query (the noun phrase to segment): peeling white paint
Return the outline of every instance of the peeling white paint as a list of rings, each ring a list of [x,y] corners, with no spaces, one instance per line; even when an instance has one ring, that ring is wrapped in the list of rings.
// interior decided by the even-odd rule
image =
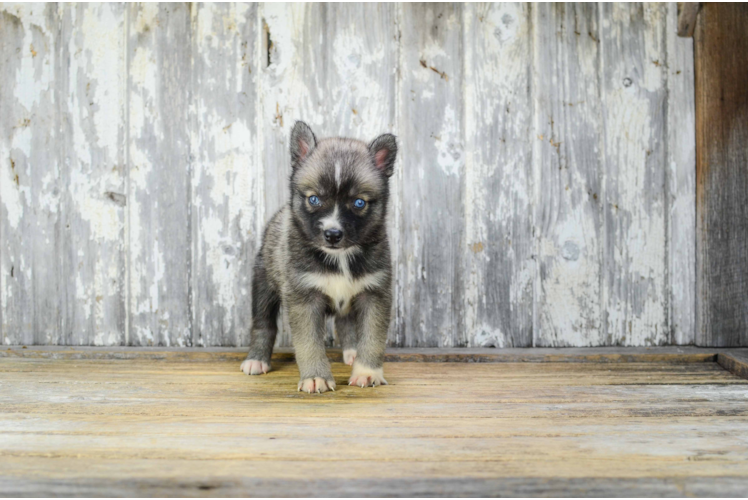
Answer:
[[[35,245],[57,245],[55,230],[70,222],[73,248],[60,249],[71,272],[65,287],[75,301],[73,343],[116,345],[126,340],[114,318],[124,308],[134,344],[196,345],[243,342],[248,338],[251,265],[264,222],[288,197],[288,133],[295,119],[305,119],[319,136],[346,135],[367,140],[382,132],[395,131],[401,140],[389,222],[395,271],[395,340],[407,343],[509,347],[531,341],[550,345],[655,344],[666,342],[672,327],[679,343],[693,338],[693,275],[677,271],[693,263],[693,143],[682,127],[662,127],[660,111],[667,108],[669,123],[692,120],[692,89],[675,76],[676,61],[687,81],[689,56],[663,28],[677,19],[673,6],[572,6],[579,22],[592,23],[586,38],[559,47],[569,24],[556,20],[549,30],[557,60],[578,68],[573,76],[546,65],[541,28],[545,7],[515,3],[424,8],[444,10],[442,18],[412,17],[411,6],[330,5],[323,15],[319,6],[296,4],[201,5],[162,16],[159,5],[126,6],[128,17],[118,5],[1,5],[0,9],[22,20],[16,69],[1,76],[13,86],[12,125],[0,121],[0,234],[0,300],[3,343],[17,342],[20,334],[7,328],[5,318],[27,322],[17,301],[28,298],[34,282],[47,282],[37,254],[14,252],[22,237],[33,232]],[[191,68],[177,87],[157,73],[157,60],[177,64],[174,34],[188,26],[194,31],[183,63]],[[600,80],[604,124],[591,98],[558,103],[541,91],[540,81],[561,95],[564,88],[591,92]],[[191,269],[177,269],[189,277],[192,310],[171,300],[190,290],[174,290],[172,261],[183,262],[188,248]],[[190,123],[180,124],[167,113],[170,97],[189,94]],[[174,202],[163,193],[176,184],[189,191],[176,221],[162,221]],[[45,133],[66,156],[41,167],[39,142]],[[69,54],[66,87],[54,80],[57,54]],[[183,243],[160,233],[170,224],[188,226],[193,230]],[[593,158],[601,158],[599,192],[590,193]],[[44,317],[37,338],[61,339]],[[68,121],[64,130],[46,110],[59,106]],[[263,19],[272,41],[269,68],[263,45]],[[60,29],[54,15],[69,18],[71,33]],[[668,187],[656,173],[659,163],[668,167]],[[573,44],[575,59],[561,59]],[[549,168],[558,169],[549,188]],[[663,182],[662,197],[651,185]],[[600,20],[599,41],[591,34]],[[65,47],[52,47],[65,35]]]

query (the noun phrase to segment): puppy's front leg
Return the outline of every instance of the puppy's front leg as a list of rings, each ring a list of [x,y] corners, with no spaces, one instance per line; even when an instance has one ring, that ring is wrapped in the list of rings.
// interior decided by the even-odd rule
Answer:
[[[311,292],[305,296],[292,297],[287,301],[289,320],[297,364],[300,372],[300,381],[298,385],[298,390],[310,393],[316,392],[320,393],[329,390],[335,390],[335,384],[330,365],[326,355],[324,340],[326,331],[325,318],[326,299],[323,295],[316,292]]]
[[[352,311],[355,315],[356,329],[359,334],[356,357],[353,363],[352,375],[349,380],[349,384],[361,387],[384,385],[388,384],[383,375],[383,366],[388,328],[390,320],[391,308],[391,296],[385,292],[372,292],[363,293],[357,296],[354,302]]]
[[[345,364],[352,365],[356,357],[357,353],[356,349],[358,340],[357,335],[355,318],[353,313],[350,313],[344,316],[336,316],[335,321],[335,327],[343,352],[343,359]]]

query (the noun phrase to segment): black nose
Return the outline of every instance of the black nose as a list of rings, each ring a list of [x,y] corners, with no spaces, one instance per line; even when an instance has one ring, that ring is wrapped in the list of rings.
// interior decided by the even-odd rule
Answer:
[[[343,232],[338,229],[328,229],[324,231],[324,235],[327,242],[335,244],[341,241],[343,237]]]

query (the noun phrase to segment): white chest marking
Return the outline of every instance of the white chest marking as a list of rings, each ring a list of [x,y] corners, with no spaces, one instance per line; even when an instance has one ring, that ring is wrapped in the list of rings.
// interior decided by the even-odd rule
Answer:
[[[351,299],[366,289],[378,287],[386,277],[384,271],[378,271],[374,273],[365,275],[357,279],[353,279],[348,268],[347,260],[347,256],[341,255],[342,259],[335,256],[342,274],[305,273],[301,278],[305,286],[319,290],[330,298],[334,304],[336,309],[343,314],[347,314],[350,308]]]

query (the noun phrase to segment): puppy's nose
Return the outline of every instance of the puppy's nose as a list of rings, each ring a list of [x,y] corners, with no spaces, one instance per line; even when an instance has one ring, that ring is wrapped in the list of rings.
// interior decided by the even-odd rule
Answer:
[[[338,229],[328,229],[324,231],[324,234],[326,241],[332,244],[335,244],[341,241],[343,237],[343,232]]]

